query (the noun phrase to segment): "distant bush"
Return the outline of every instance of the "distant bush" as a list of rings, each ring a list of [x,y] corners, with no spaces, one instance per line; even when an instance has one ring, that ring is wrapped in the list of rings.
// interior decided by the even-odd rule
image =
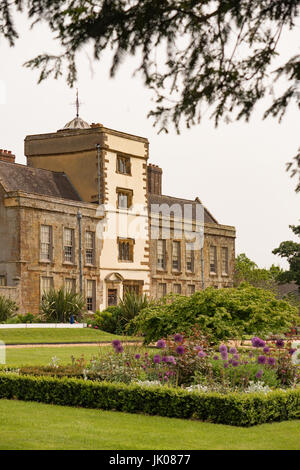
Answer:
[[[97,311],[95,315],[93,324],[97,325],[101,330],[115,334],[125,334],[123,333],[131,334],[131,329],[129,325],[130,321],[138,315],[140,311],[149,306],[150,306],[150,302],[146,296],[141,296],[134,293],[130,293],[126,292],[122,301],[121,299],[118,306],[110,306],[101,312]]]
[[[111,306],[100,312],[101,311],[96,311],[92,324],[97,326],[103,331],[114,334],[122,334],[125,328],[125,324],[122,320],[122,313],[120,307],[116,306]]]
[[[53,289],[44,295],[41,304],[40,308],[41,312],[41,317],[44,321],[49,322],[70,322],[71,316],[73,316],[74,320],[79,320],[81,316],[81,312],[85,307],[85,300],[79,293],[67,292],[63,287],[57,291]]]
[[[15,317],[17,313],[18,309],[17,303],[8,298],[1,295],[0,296],[0,322],[5,322],[10,319]]]
[[[237,338],[246,335],[258,334],[263,335],[288,331],[295,322],[297,317],[297,309],[285,301],[276,299],[275,295],[271,292],[242,283],[238,288],[220,289],[208,288],[203,291],[199,291],[189,297],[179,296],[172,297],[167,302],[145,308],[130,322],[129,327],[134,334],[144,334],[146,344],[179,331],[189,335],[196,323],[204,334],[209,334],[213,341],[217,341],[229,338]]]

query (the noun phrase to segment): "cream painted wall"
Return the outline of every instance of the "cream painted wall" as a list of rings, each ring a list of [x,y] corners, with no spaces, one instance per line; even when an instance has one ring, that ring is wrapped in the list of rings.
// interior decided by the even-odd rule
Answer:
[[[97,236],[102,239],[102,248],[100,258],[100,277],[103,282],[103,301],[100,309],[107,307],[107,291],[105,278],[115,272],[121,275],[124,280],[139,280],[144,282],[144,291],[150,291],[150,270],[147,264],[149,252],[145,250],[149,245],[147,197],[146,186],[146,172],[144,166],[147,161],[144,143],[108,135],[107,144],[119,152],[132,155],[130,159],[131,165],[131,175],[123,175],[116,172],[117,164],[117,152],[107,151],[105,158],[106,200],[104,205],[105,217],[98,225]],[[118,261],[118,237],[134,239],[133,262]],[[133,191],[132,206],[129,210],[117,209],[117,188],[129,189]],[[119,293],[123,293],[122,285]]]

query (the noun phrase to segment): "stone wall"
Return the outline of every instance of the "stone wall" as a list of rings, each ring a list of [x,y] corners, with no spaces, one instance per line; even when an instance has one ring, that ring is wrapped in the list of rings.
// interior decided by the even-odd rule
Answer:
[[[20,301],[20,290],[19,286],[0,286],[0,296],[6,297],[16,302],[19,307]]]
[[[20,241],[20,252],[18,263],[20,274],[20,313],[38,313],[41,297],[41,277],[53,277],[53,288],[58,289],[64,285],[65,279],[74,279],[77,293],[79,290],[79,242],[77,214],[79,209],[82,215],[82,252],[83,292],[85,296],[86,280],[96,280],[96,306],[101,302],[101,291],[99,279],[99,246],[96,242],[95,259],[95,265],[89,265],[85,264],[85,230],[95,232],[95,240],[97,240],[96,233],[99,218],[96,213],[96,205],[74,201],[70,201],[49,197],[18,192],[8,194],[5,200],[5,207],[9,210],[14,209],[21,224],[16,228]],[[40,259],[40,225],[50,225],[52,229],[53,239],[52,243],[53,247],[51,261],[44,261]],[[74,262],[68,263],[64,261],[63,250],[63,231],[65,227],[74,229],[74,241],[75,247]],[[2,263],[2,270],[5,265],[9,269],[9,263]]]

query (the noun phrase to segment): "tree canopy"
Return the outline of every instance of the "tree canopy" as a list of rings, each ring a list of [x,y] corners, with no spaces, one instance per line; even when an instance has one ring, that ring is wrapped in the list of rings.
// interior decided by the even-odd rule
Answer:
[[[264,117],[271,116],[281,119],[289,105],[294,101],[300,107],[300,55],[295,53],[275,67],[280,39],[283,33],[294,28],[298,19],[300,0],[87,0],[5,0],[0,3],[0,32],[13,46],[18,36],[13,20],[14,8],[26,10],[33,23],[44,21],[48,24],[63,48],[62,55],[41,54],[25,63],[27,67],[40,69],[40,82],[51,75],[57,78],[63,74],[67,65],[66,80],[72,86],[77,78],[76,58],[79,51],[87,43],[93,43],[95,59],[100,59],[103,51],[110,47],[113,52],[110,72],[113,76],[126,55],[141,55],[139,70],[142,74],[145,85],[155,92],[156,106],[149,113],[160,130],[167,131],[170,123],[174,124],[178,132],[183,120],[188,127],[199,123],[204,113],[209,109],[216,125],[222,119],[229,121],[242,118],[248,121],[256,104],[268,94],[273,93],[272,103],[265,111]],[[300,170],[300,151],[287,166],[291,176],[298,174]],[[284,88],[278,93],[273,90],[274,83],[283,77]],[[300,181],[295,190],[300,191]]]
[[[300,293],[300,243],[295,242],[291,241],[284,241],[280,243],[278,248],[274,249],[272,253],[286,259],[289,264],[289,270],[281,272],[278,276],[278,281],[282,283],[294,281],[297,285]],[[297,235],[300,237],[300,226],[289,225],[295,235]]]
[[[284,272],[279,266],[272,265],[269,269],[263,268],[259,268],[257,264],[253,261],[248,258],[245,253],[242,253],[237,256],[235,260],[234,285],[237,286],[245,282],[251,284],[252,286],[265,289],[270,290],[277,294],[277,289],[278,279],[280,275]]]

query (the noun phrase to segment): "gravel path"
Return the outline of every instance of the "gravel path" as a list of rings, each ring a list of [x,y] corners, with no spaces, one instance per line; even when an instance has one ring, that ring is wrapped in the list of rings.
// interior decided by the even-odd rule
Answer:
[[[91,346],[98,346],[100,347],[107,346],[111,345],[111,340],[110,342],[90,343],[48,343],[50,344],[45,343],[39,344],[41,343],[31,344],[8,344],[4,346],[7,348],[26,348],[45,347],[52,347],[56,348],[63,347],[70,347]],[[130,342],[122,342],[122,345],[142,345],[142,342],[137,342],[134,341]]]

